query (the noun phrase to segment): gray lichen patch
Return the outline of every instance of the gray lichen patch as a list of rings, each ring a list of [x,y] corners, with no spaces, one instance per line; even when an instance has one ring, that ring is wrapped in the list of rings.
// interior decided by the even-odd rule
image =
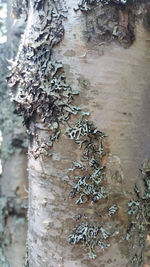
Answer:
[[[102,185],[103,180],[105,179],[105,175],[104,171],[105,167],[102,163],[102,158],[104,154],[103,149],[103,142],[106,136],[106,135],[95,127],[92,122],[91,122],[86,119],[82,119],[78,121],[73,126],[67,129],[67,133],[70,139],[74,139],[77,144],[82,151],[82,156],[79,162],[73,162],[73,170],[75,174],[75,182],[71,191],[70,194],[71,197],[79,196],[76,202],[78,204],[84,203],[87,201],[97,202],[100,199],[107,197],[107,192],[104,185]],[[80,175],[77,175],[74,171],[80,168]]]
[[[31,25],[29,32],[29,44],[22,44],[22,49],[16,60],[15,64],[12,65],[12,75],[8,78],[9,84],[12,88],[12,98],[16,105],[16,114],[23,114],[24,118],[24,122],[28,128],[28,132],[32,140],[34,133],[29,130],[30,126],[30,121],[38,117],[41,121],[49,129],[50,139],[41,141],[37,140],[38,146],[34,152],[36,159],[41,154],[50,155],[50,148],[55,140],[58,139],[60,132],[60,128],[59,124],[68,121],[71,114],[77,115],[78,107],[72,104],[73,96],[79,93],[76,91],[72,91],[71,87],[66,82],[66,78],[64,74],[62,62],[51,61],[52,47],[62,40],[64,33],[61,17],[54,5],[49,8],[49,3],[47,3],[48,7],[43,10],[42,5],[40,10],[37,10],[35,5],[35,9],[37,22],[36,25]]]
[[[73,186],[73,190],[71,192],[71,197],[77,197],[76,204],[84,210],[85,214],[82,212],[76,216],[74,223],[74,228],[71,233],[68,239],[68,242],[75,245],[77,244],[84,248],[88,253],[89,257],[93,259],[110,247],[113,239],[117,241],[115,242],[120,242],[122,236],[127,225],[126,216],[126,212],[124,208],[125,204],[127,201],[126,195],[122,196],[121,185],[119,190],[116,188],[116,192],[110,190],[106,172],[106,169],[103,169],[102,174],[97,172],[97,176],[94,176],[94,181],[96,184],[96,189],[92,183],[93,182],[85,181],[90,184],[85,184],[83,179],[77,183],[74,182]],[[87,171],[87,166],[81,163],[77,162],[73,162],[73,172],[77,172],[81,173]],[[82,234],[88,233],[90,228],[94,229],[98,229],[96,237],[93,238],[88,236],[84,238]],[[96,199],[93,199],[93,191],[88,188],[95,190],[97,195]],[[72,196],[72,193],[74,189],[79,190]],[[102,191],[105,185],[105,190],[103,193]],[[74,181],[77,180],[75,176]],[[119,194],[117,196],[117,189]],[[90,172],[88,168],[89,174]],[[122,246],[126,246],[125,244]]]
[[[85,41],[92,45],[101,44],[106,42],[107,43],[114,41],[118,41],[123,47],[128,47],[132,44],[136,37],[135,34],[135,23],[138,16],[138,9],[140,5],[141,5],[140,1],[128,0],[130,1],[124,0],[82,0],[78,5],[78,7],[83,13],[86,22],[84,28],[84,33]],[[145,0],[142,4],[146,5]],[[144,10],[143,13],[144,15]]]
[[[95,6],[103,5],[107,5],[112,3],[125,5],[128,1],[129,0],[81,0],[79,4],[78,5],[79,9],[82,11],[89,11]],[[135,0],[131,0],[132,3]]]
[[[110,234],[103,226],[89,225],[89,223],[85,222],[85,223],[83,222],[75,228],[73,234],[69,236],[68,241],[69,243],[74,244],[85,244],[85,246],[88,252],[89,257],[93,260],[96,256],[95,252],[94,254],[94,249],[96,245],[99,246],[100,249],[104,250],[104,249],[109,247],[111,245],[107,242],[109,241]]]
[[[114,215],[117,211],[118,209],[117,205],[113,204],[115,205],[111,205],[113,206],[109,207],[109,209],[108,213],[110,217]]]
[[[97,256],[101,255],[110,247],[113,242],[114,239],[115,241],[116,242],[120,242],[121,236],[123,232],[122,227],[123,226],[119,225],[119,221],[114,213],[113,217],[114,215],[114,220],[111,220],[109,216],[107,207],[107,203],[95,207],[95,212],[92,211],[92,207],[86,208],[85,204],[84,206],[84,210],[88,212],[86,213],[78,214],[75,219],[77,220],[74,224],[74,228],[73,228],[71,233],[68,238],[68,242],[73,245],[77,245],[77,244],[86,251],[91,259],[95,259]]]
[[[136,183],[135,188],[135,194],[134,194],[132,199],[128,202],[128,212],[130,224],[129,225],[126,233],[124,237],[125,240],[128,241],[129,245],[130,253],[130,263],[129,261],[130,266],[143,266],[146,241],[146,236],[149,228],[150,218],[150,164],[149,159],[148,161],[144,163],[142,168],[141,171],[143,176],[144,190],[144,192]]]
[[[37,21],[37,25],[31,25],[29,32],[29,37],[30,43],[26,44],[22,44],[22,49],[20,55],[18,55],[18,59],[12,67],[12,73],[13,73],[9,79],[9,84],[12,88],[13,92],[13,96],[12,97],[14,102],[17,103],[16,108],[16,113],[24,113],[24,118],[25,124],[29,126],[30,119],[34,117],[35,113],[41,116],[43,115],[42,119],[44,120],[48,117],[54,119],[59,111],[55,108],[54,99],[49,93],[49,88],[53,87],[55,86],[59,91],[60,85],[56,83],[58,82],[52,78],[61,66],[61,64],[57,63],[53,63],[49,62],[51,54],[51,50],[53,46],[59,42],[62,38],[64,33],[62,23],[60,17],[57,13],[56,9],[52,8],[48,8],[48,12],[45,17],[45,13],[43,9],[37,11],[34,6]]]
[[[83,206],[85,211],[88,210],[86,215],[82,213],[77,215],[74,229],[73,229],[68,239],[68,243],[76,245],[83,245],[88,253],[89,257],[93,259],[99,254],[99,251],[103,251],[111,246],[112,239],[120,240],[124,232],[124,228],[127,224],[127,220],[124,208],[126,202],[127,204],[127,198],[122,191],[122,180],[117,181],[118,187],[115,187],[116,179],[114,179],[114,175],[113,168],[108,174],[106,167],[110,157],[106,151],[104,144],[105,144],[106,134],[97,129],[88,119],[83,117],[83,118],[77,121],[68,128],[67,131],[68,136],[78,145],[82,152],[80,161],[72,161],[73,165],[71,169],[70,177],[73,181],[72,189],[70,193],[70,198],[76,198],[76,205]],[[108,175],[112,177],[108,179]],[[116,188],[112,189],[112,185]],[[112,176],[110,175],[112,171]]]

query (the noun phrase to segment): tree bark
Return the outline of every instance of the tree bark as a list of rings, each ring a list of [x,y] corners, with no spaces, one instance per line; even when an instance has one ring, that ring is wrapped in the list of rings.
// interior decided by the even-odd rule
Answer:
[[[150,39],[149,35],[140,21],[136,26],[136,40],[131,47],[134,37],[135,18],[129,16],[132,6],[118,6],[119,1],[111,1],[109,7],[101,4],[95,7],[89,5],[89,1],[83,1],[78,10],[73,0],[63,1],[40,1],[30,0],[27,26],[16,61],[12,67],[13,74],[9,79],[16,105],[16,112],[23,113],[30,140],[28,168],[29,172],[28,253],[27,265],[31,267],[78,266],[125,266],[131,258],[130,266],[142,266],[141,258],[143,253],[143,244],[140,246],[137,234],[137,248],[131,252],[130,247],[131,243],[122,240],[121,236],[126,233],[130,220],[127,211],[127,204],[130,200],[129,190],[133,190],[135,181],[139,181],[138,168],[145,157],[149,157],[149,147],[147,134],[149,122],[149,96],[148,92],[150,74],[146,71],[149,67],[149,49],[147,44]],[[108,141],[104,143],[105,135],[101,130],[109,134]],[[61,20],[67,13],[67,19],[63,21],[64,28]],[[129,48],[125,50],[117,41]],[[143,11],[144,7],[141,5],[136,8]],[[90,115],[82,114],[90,110]],[[72,166],[73,161],[73,171],[68,171]],[[63,65],[59,62],[63,59]],[[84,247],[80,246],[80,242]],[[134,253],[137,257],[136,261]]]

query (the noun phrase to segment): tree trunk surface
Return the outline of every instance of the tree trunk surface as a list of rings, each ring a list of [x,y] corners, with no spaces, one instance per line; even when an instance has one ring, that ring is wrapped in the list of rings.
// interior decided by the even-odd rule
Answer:
[[[98,21],[101,15],[99,6],[94,9],[94,14],[85,13],[80,10],[75,12],[77,5],[73,0],[61,1],[47,1],[43,2],[31,0],[29,8],[27,26],[13,71],[13,75],[10,79],[15,100],[18,104],[18,112],[23,112],[29,134],[30,142],[28,155],[29,187],[28,234],[28,266],[33,267],[73,267],[77,266],[81,267],[126,266],[135,253],[131,251],[130,243],[122,240],[121,235],[126,233],[130,220],[127,211],[127,205],[132,197],[130,193],[134,191],[134,184],[137,182],[141,183],[141,177],[139,169],[143,161],[150,156],[149,128],[150,122],[149,90],[150,82],[149,68],[150,64],[150,54],[149,49],[150,35],[145,29],[141,21],[136,22],[136,39],[132,45],[126,49],[119,45],[117,41],[102,40],[99,35]],[[75,204],[77,197],[69,198],[70,192],[75,183],[72,172],[68,170],[72,167],[72,162],[79,162],[84,148],[79,149],[79,145],[66,134],[66,126],[74,128],[70,125],[76,125],[75,121],[80,119],[78,113],[69,111],[69,120],[65,121],[62,115],[66,115],[65,108],[60,109],[61,101],[66,103],[62,96],[60,76],[62,69],[58,65],[61,60],[66,80],[73,90],[79,91],[79,95],[74,96],[73,104],[80,106],[83,111],[90,112],[88,120],[93,122],[97,129],[108,134],[107,141],[103,144],[105,153],[101,158],[102,166],[105,165],[105,179],[104,184],[108,193],[107,196],[95,202],[88,195],[86,203],[81,203],[83,199],[81,197],[79,204]],[[108,240],[103,231],[103,227],[112,233],[113,228],[114,238],[109,239],[109,247],[105,249],[96,247],[93,254],[92,243],[86,243],[86,249],[80,244],[68,244],[68,236],[72,241],[74,229],[86,223],[91,226],[98,225],[104,242]],[[112,219],[108,213],[109,207],[117,205],[117,213]],[[51,100],[52,95],[55,100],[56,106],[51,105],[51,116],[50,109],[44,104]],[[137,257],[141,258],[143,246],[137,245],[136,252]],[[128,266],[142,266],[140,262],[136,261]],[[78,168],[76,175],[82,175],[83,169]],[[63,27],[61,23],[62,18],[66,13],[67,18],[63,20]],[[21,100],[17,94],[23,95]],[[94,167],[90,164],[89,171]],[[61,131],[60,137],[57,130]]]

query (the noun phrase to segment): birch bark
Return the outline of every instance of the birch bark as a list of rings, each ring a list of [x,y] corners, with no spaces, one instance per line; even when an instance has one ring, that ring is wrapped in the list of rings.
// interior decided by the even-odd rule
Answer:
[[[143,245],[137,245],[136,252],[130,252],[130,242],[122,242],[121,235],[126,232],[129,224],[129,217],[127,213],[127,204],[131,197],[128,191],[133,191],[135,181],[139,181],[138,168],[144,158],[148,158],[150,149],[148,140],[149,118],[149,87],[150,75],[148,71],[149,67],[149,45],[150,37],[140,20],[137,24],[135,33],[136,39],[132,45],[126,49],[118,44],[117,39],[126,47],[133,42],[134,19],[129,17],[128,8],[112,3],[103,10],[101,5],[86,13],[87,5],[80,6],[80,10],[76,11],[77,4],[73,0],[63,1],[40,1],[30,0],[27,26],[17,58],[12,68],[13,73],[9,80],[10,85],[12,86],[13,98],[17,105],[16,112],[24,114],[24,121],[27,127],[30,141],[28,169],[29,171],[28,252],[28,263],[29,267],[80,266],[125,266],[132,257],[137,253],[137,260],[128,266],[140,266]],[[85,146],[84,141],[81,150],[77,144],[83,139],[77,138],[77,134],[88,138],[88,151],[86,166],[78,166],[76,171],[79,178],[87,166],[89,173],[84,173],[84,178],[90,181],[87,186],[85,181],[75,189],[75,178],[67,171],[72,165],[72,161],[79,163]],[[103,191],[101,186],[97,190],[98,179],[94,185],[91,181],[91,171],[105,166],[105,174],[102,170],[101,176],[96,178],[104,179],[103,184],[107,192]],[[69,235],[71,243],[76,243],[75,238],[81,239],[81,243],[86,243],[86,250],[78,244],[72,246],[66,242]],[[95,250],[97,257],[95,258],[92,246],[98,235],[102,235]],[[117,205],[117,213],[112,219],[109,213],[109,208]],[[90,111],[90,116],[81,119],[81,113],[79,106],[85,111]],[[104,146],[103,133],[96,130],[97,128],[107,133],[109,136]],[[141,5],[137,7],[137,14],[143,14],[144,7]],[[97,150],[98,138],[103,141],[99,143],[105,147],[103,152],[102,147]],[[76,198],[69,198],[71,187],[74,187],[73,195]],[[96,124],[96,129],[88,123],[92,120]],[[74,203],[79,195],[79,206]],[[70,128],[66,135],[66,126]],[[76,226],[76,229],[73,236],[73,230]],[[112,42],[112,37],[117,40]],[[66,13],[67,18],[63,19]],[[79,91],[79,96],[75,94]],[[81,1],[85,3],[90,1]]]

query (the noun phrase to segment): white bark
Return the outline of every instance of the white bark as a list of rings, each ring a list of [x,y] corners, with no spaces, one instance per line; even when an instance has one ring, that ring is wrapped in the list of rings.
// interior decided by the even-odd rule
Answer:
[[[126,50],[115,43],[108,45],[107,42],[99,43],[96,22],[94,25],[96,33],[91,41],[87,43],[86,23],[90,24],[90,21],[85,19],[88,14],[84,16],[81,11],[76,13],[73,8],[77,7],[73,0],[63,1],[45,1],[43,7],[41,1],[31,1],[30,4],[28,23],[10,82],[13,88],[14,99],[18,104],[18,112],[23,112],[30,136],[29,159],[29,208],[28,217],[29,221],[28,234],[28,259],[30,267],[53,267],[58,266],[63,267],[78,266],[82,267],[91,266],[125,266],[134,252],[130,255],[128,243],[119,241],[120,235],[110,241],[111,246],[104,251],[96,248],[97,258],[90,259],[84,249],[77,244],[71,245],[67,243],[67,238],[77,224],[76,217],[79,213],[91,224],[102,226],[102,220],[106,229],[117,228],[122,235],[128,226],[127,202],[131,199],[127,191],[133,188],[134,182],[139,180],[138,169],[144,157],[149,157],[148,137],[144,133],[148,131],[149,119],[149,97],[148,93],[150,74],[146,71],[149,67],[149,49],[147,44],[150,37],[141,24],[137,24],[136,40],[132,46]],[[63,62],[66,78],[74,90],[79,90],[80,94],[75,98],[75,102],[84,110],[91,111],[90,119],[94,121],[96,127],[110,135],[107,142],[105,150],[110,152],[101,160],[106,166],[106,175],[107,179],[106,186],[108,193],[107,201],[102,199],[95,203],[88,202],[84,204],[75,205],[75,199],[69,199],[69,193],[74,182],[73,177],[68,175],[68,170],[72,165],[72,161],[80,161],[81,151],[75,142],[69,139],[65,133],[65,121],[63,115],[67,114],[64,106],[69,104],[62,95],[63,90],[60,81],[61,68],[52,76],[53,69],[48,65],[59,59]],[[108,215],[108,208],[113,204],[118,204],[118,212],[115,218],[111,220]],[[47,143],[56,133],[57,127],[62,131],[58,141],[53,142],[53,147]],[[64,13],[65,7],[68,11],[67,18],[64,22],[65,35],[63,40],[63,32],[61,21],[60,12]],[[69,124],[77,117],[69,114]],[[99,8],[92,19],[95,21],[99,15]],[[65,105],[61,108],[59,100],[66,101]],[[141,248],[137,246],[137,254],[140,255]],[[98,215],[103,211],[103,219]],[[52,152],[52,157],[48,156],[48,152]],[[54,92],[60,95],[57,99]],[[137,261],[133,266],[139,266]],[[54,106],[51,100],[55,99]],[[61,88],[59,93],[57,85]],[[49,9],[49,15],[45,15]],[[18,94],[22,95],[21,99]],[[51,21],[49,25],[48,19]]]

